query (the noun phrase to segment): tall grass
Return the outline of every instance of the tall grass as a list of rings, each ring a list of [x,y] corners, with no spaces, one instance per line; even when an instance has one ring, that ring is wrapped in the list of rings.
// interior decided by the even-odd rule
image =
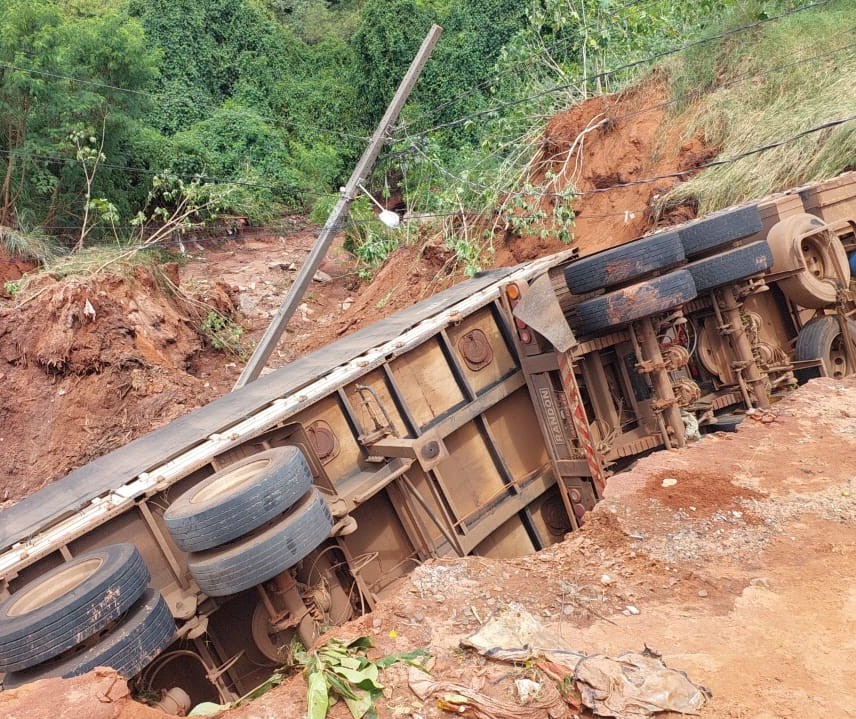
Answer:
[[[0,248],[11,258],[37,262],[41,265],[45,265],[57,258],[61,253],[61,247],[57,241],[39,228],[29,229],[23,226],[18,229],[0,226]]]
[[[673,98],[677,109],[672,121],[684,125],[687,138],[701,132],[708,145],[719,148],[718,160],[734,157],[758,147],[792,137],[830,120],[856,114],[856,5],[850,0],[842,0],[763,25],[758,30],[733,36],[715,46],[700,48],[677,61],[671,69]],[[812,133],[778,148],[751,155],[725,165],[708,168],[693,179],[678,186],[661,200],[667,206],[689,201],[697,202],[700,214],[814,180],[830,177],[856,166],[856,120],[833,128]],[[731,21],[745,22],[745,17]]]

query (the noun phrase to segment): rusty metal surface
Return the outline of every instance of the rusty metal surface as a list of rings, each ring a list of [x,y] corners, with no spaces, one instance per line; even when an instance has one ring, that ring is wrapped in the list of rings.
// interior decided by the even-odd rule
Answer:
[[[563,313],[553,289],[549,276],[545,274],[534,281],[527,292],[513,310],[514,316],[528,325],[545,338],[560,352],[565,352],[572,348],[577,342]]]

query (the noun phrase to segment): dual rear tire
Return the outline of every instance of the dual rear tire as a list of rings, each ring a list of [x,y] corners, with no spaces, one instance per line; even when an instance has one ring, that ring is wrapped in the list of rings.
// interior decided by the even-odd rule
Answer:
[[[293,566],[305,557],[329,536],[334,523],[328,507],[319,491],[311,486],[312,474],[304,455],[296,446],[284,446],[260,452],[230,465],[195,486],[175,500],[164,514],[165,523],[177,545],[188,552],[188,570],[204,593],[213,598],[233,594],[266,581]]]
[[[0,603],[0,672],[5,672],[4,686],[11,687],[42,678],[75,676],[86,672],[99,665],[110,666],[126,677],[133,676],[172,641],[175,630],[174,619],[160,594],[148,587],[149,573],[138,550],[132,544],[119,544],[83,554],[49,572]]]

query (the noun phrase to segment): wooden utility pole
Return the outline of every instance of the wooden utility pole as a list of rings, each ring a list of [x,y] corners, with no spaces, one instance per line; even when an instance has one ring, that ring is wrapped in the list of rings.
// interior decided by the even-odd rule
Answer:
[[[364,181],[374,164],[387,138],[388,131],[399,115],[441,34],[442,27],[433,25],[418,51],[364,152],[343,190],[340,198],[328,218],[310,254],[301,268],[293,284],[235,385],[234,389],[238,389],[259,376],[279,340],[296,308],[348,213],[350,204],[357,195],[360,183]]]

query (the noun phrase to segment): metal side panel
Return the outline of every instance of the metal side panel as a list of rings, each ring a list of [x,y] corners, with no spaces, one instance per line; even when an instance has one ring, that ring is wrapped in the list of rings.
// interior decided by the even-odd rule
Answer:
[[[0,552],[39,532],[51,523],[77,512],[97,497],[121,487],[143,473],[149,472],[203,442],[213,434],[219,434],[263,409],[279,398],[288,397],[339,367],[359,357],[373,348],[395,339],[418,324],[448,309],[522,268],[522,266],[489,271],[418,303],[297,360],[158,429],[76,470],[0,513]]]

